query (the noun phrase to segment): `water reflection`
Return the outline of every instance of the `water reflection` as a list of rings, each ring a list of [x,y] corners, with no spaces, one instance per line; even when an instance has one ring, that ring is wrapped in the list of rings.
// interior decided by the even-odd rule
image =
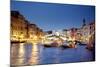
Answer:
[[[38,45],[30,43],[14,43],[12,44],[11,45],[11,65],[31,65],[44,64],[59,63],[75,62],[84,61],[92,61],[94,60],[93,56],[94,58],[94,55],[92,51],[88,51],[88,50],[84,48],[87,46],[80,46],[79,44],[77,48],[75,48],[61,49],[60,47],[56,47],[46,48],[41,45]]]
[[[24,60],[24,55],[25,51],[24,47],[24,43],[16,44],[17,43],[13,44],[12,43],[11,50],[11,64],[18,65],[19,65],[23,64]]]
[[[29,65],[37,64],[38,62],[38,49],[37,45],[33,45],[32,47],[32,51],[28,62]]]
[[[38,61],[38,46],[33,44],[17,43],[18,44],[14,43],[11,45],[11,64],[14,65],[29,65],[36,64],[38,63],[37,59]]]
[[[18,60],[17,58],[16,63],[20,65],[21,64],[23,64],[24,60],[24,55],[25,51],[24,47],[24,43],[19,43],[21,44],[17,44],[19,45],[18,54]]]
[[[11,44],[11,64],[17,65],[16,64],[18,56],[18,51],[19,47],[18,44]]]
[[[29,52],[30,54],[28,54],[29,55],[29,58],[27,62],[28,63],[28,65],[33,65],[34,64],[34,65],[38,63],[38,48],[37,45],[34,44],[31,46],[31,51]],[[28,53],[28,52],[27,52]],[[30,52],[31,52],[31,53]]]

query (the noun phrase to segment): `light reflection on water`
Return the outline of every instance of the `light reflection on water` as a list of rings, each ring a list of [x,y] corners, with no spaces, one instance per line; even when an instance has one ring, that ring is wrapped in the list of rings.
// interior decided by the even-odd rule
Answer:
[[[41,45],[28,44],[22,43],[17,44],[19,43],[15,44],[11,44],[11,65],[31,65],[44,64],[59,63],[75,62],[84,61],[90,61],[94,60],[94,55],[92,51],[87,51],[89,50],[85,49],[85,46],[78,46],[78,48],[60,49],[62,48],[55,47],[49,48],[45,48]]]

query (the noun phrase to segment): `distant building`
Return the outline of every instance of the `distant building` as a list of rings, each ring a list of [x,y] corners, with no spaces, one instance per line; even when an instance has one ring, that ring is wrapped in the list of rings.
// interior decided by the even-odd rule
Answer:
[[[52,31],[47,31],[44,33],[48,34],[52,34],[54,32]]]
[[[82,36],[82,42],[88,44],[90,40],[91,37],[95,36],[95,22],[92,22],[88,24],[83,23],[82,27],[80,29]]]
[[[31,39],[35,38],[33,37],[36,36],[37,32],[36,27],[38,27],[34,24],[29,24],[28,32],[30,40]]]
[[[89,27],[90,29],[89,25],[84,25],[86,26],[82,26],[81,31],[82,35],[82,39],[83,43],[87,43],[88,41],[89,36],[90,32],[90,31]]]
[[[92,48],[90,47],[94,48],[95,44],[95,22],[91,22],[89,25],[90,29],[89,40],[87,46],[88,48]]]
[[[76,39],[78,41],[82,42],[82,33],[81,28],[77,28]]]
[[[68,29],[66,32],[67,41],[68,40],[76,40],[77,32],[77,28],[70,28],[72,29]]]

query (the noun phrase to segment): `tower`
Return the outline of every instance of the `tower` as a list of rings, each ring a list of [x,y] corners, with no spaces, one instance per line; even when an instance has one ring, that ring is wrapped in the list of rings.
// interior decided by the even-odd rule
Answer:
[[[81,26],[85,26],[86,25],[86,21],[84,17],[83,21],[83,25]]]

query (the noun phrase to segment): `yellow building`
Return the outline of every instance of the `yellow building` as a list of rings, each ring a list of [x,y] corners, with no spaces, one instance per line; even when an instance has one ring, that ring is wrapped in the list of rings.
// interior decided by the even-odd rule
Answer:
[[[44,32],[43,34],[42,28],[41,30],[39,27],[38,28],[36,24],[34,24],[28,23],[30,22],[26,20],[24,16],[23,16],[17,11],[11,11],[11,31],[10,29],[11,33],[10,31],[11,37],[11,41],[30,41],[37,42],[41,40],[43,36]]]
[[[95,24],[96,23],[92,22],[91,23],[83,25],[81,29],[82,39],[83,43],[87,43],[85,44],[89,43],[91,37],[95,36]]]
[[[42,42],[42,38],[44,33],[43,32],[39,27],[36,26],[38,25],[33,24],[29,24],[28,31],[29,36],[29,40],[33,42],[33,43],[37,43]]]
[[[26,32],[27,28],[26,30],[27,24],[25,21],[25,18],[17,11],[11,11],[11,40],[21,40],[25,39],[25,38],[27,34],[27,30]]]
[[[37,26],[34,24],[29,24],[28,30],[29,38],[29,39],[34,40],[38,39],[37,38],[36,34],[37,30],[36,31]]]

